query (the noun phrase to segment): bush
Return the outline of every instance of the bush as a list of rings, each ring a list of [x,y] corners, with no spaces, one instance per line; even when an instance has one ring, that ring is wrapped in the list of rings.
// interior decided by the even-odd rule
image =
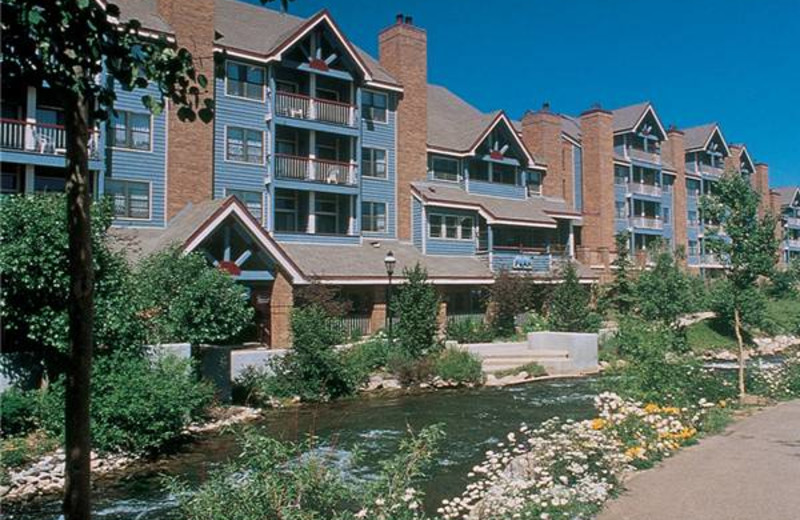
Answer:
[[[33,430],[36,426],[36,412],[38,405],[38,399],[36,391],[24,391],[20,390],[15,387],[11,387],[5,391],[0,396],[0,428],[3,437],[15,436],[25,434]]]
[[[657,251],[656,260],[654,267],[641,273],[636,283],[636,291],[639,312],[644,319],[652,321],[658,321],[667,326],[671,326],[675,324],[680,316],[691,311],[693,306],[692,301],[691,279],[682,270],[678,263],[669,250],[662,249]]]
[[[212,401],[213,389],[206,383],[197,380],[189,361],[167,356],[152,361],[146,358],[116,354],[96,360],[93,367],[91,395],[92,446],[100,452],[119,451],[138,454],[156,451],[172,440],[176,439],[188,424],[199,417]],[[40,415],[43,428],[56,436],[63,437],[65,389],[62,378],[44,391]]]
[[[533,311],[525,313],[521,328],[523,333],[526,334],[533,332],[547,331],[550,327],[546,318],[539,314]]]
[[[760,366],[751,371],[748,386],[753,393],[776,399],[792,399],[800,397],[800,353],[790,356],[781,363],[773,365]]]
[[[483,321],[479,320],[468,319],[466,320],[455,320],[448,323],[446,330],[446,336],[448,340],[453,340],[459,343],[474,343],[489,342],[494,339],[494,330]]]
[[[548,321],[553,331],[574,332],[597,332],[601,323],[601,317],[590,308],[590,292],[580,284],[575,266],[572,262],[565,264],[561,274],[563,281],[554,289],[549,305]]]
[[[387,362],[387,370],[394,375],[403,386],[407,386],[420,383],[431,381],[435,374],[434,356],[429,356],[418,358],[412,358],[401,352],[392,352]]]
[[[442,351],[436,358],[434,362],[434,374],[444,381],[451,381],[461,383],[469,383],[480,384],[483,380],[482,363],[480,358],[468,351],[455,348],[450,348]]]
[[[515,334],[515,320],[517,316],[528,310],[530,303],[532,284],[527,277],[515,275],[503,269],[496,276],[490,290],[491,314],[491,325],[497,336],[507,337]]]
[[[378,370],[386,367],[390,354],[390,345],[386,338],[382,336],[378,336],[357,344],[353,345],[342,352],[345,364],[357,375],[358,379],[366,381],[371,373]]]
[[[800,284],[800,260],[796,259],[785,269],[781,269],[775,268],[772,273],[768,290],[769,295],[775,298],[788,298],[797,296],[798,292],[798,284]]]
[[[435,340],[438,328],[437,319],[439,308],[439,300],[435,288],[427,281],[427,271],[417,263],[413,268],[404,270],[406,282],[399,290],[397,295],[390,304],[398,321],[395,331],[396,342],[399,348],[408,356],[412,358],[420,358],[436,349]]]
[[[246,288],[238,284],[226,273],[209,265],[203,256],[198,253],[183,254],[178,247],[153,254],[142,261],[135,274],[142,308],[148,330],[148,341],[152,343],[187,342],[194,344],[224,342],[230,340],[252,322],[254,311],[248,300]]]

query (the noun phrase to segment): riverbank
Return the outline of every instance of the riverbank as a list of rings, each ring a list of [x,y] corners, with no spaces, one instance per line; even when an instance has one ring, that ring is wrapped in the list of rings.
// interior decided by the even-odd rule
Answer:
[[[800,399],[781,403],[734,422],[721,434],[705,439],[697,445],[689,447],[650,470],[635,473],[626,483],[626,490],[621,497],[608,503],[597,520],[622,520],[646,518],[650,520],[672,520],[678,518],[724,518],[728,520],[750,520],[756,518],[768,518],[772,520],[795,520],[800,510],[800,496],[797,492],[800,471]]]

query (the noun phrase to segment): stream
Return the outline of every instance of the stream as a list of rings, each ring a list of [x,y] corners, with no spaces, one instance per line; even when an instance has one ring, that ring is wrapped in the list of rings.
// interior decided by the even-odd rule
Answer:
[[[446,433],[435,466],[429,471],[430,477],[420,486],[426,494],[425,508],[430,512],[435,511],[442,499],[459,495],[467,482],[466,475],[474,465],[482,460],[485,452],[524,422],[533,426],[553,417],[581,419],[592,416],[592,378],[544,381],[515,387],[449,390],[389,397],[370,397],[290,410],[270,410],[254,427],[264,434],[287,440],[302,440],[309,432],[319,436],[322,449],[330,450],[338,462],[358,476],[368,476],[379,460],[392,456],[397,445],[409,427],[416,430],[431,424],[442,424]],[[105,520],[149,520],[177,518],[176,501],[161,486],[163,475],[179,476],[195,485],[203,481],[210,470],[238,455],[240,449],[233,434],[223,433],[202,438],[183,447],[180,452],[133,471],[118,479],[99,482],[93,496],[94,518]],[[59,496],[51,499],[41,499],[3,511],[3,519],[54,520],[61,518]],[[358,467],[350,468],[348,462],[355,446],[361,453]]]

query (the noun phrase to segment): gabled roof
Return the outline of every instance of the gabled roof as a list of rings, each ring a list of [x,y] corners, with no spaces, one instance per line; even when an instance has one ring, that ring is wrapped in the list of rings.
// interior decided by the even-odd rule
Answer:
[[[779,198],[780,204],[782,208],[790,206],[794,203],[795,200],[800,199],[800,187],[796,186],[789,186],[785,187],[774,188],[771,190],[779,194]]]
[[[707,149],[715,135],[718,135],[723,145],[725,153],[730,156],[730,150],[718,124],[716,123],[709,123],[707,124],[683,129],[685,140],[685,151],[688,152],[698,151]]]
[[[755,172],[755,164],[750,155],[745,145],[740,143],[738,144],[731,144],[729,147],[731,152],[731,156],[734,156],[738,159],[737,168],[740,168],[740,166],[743,161],[747,161],[749,164],[751,172]]]
[[[167,34],[172,34],[173,30],[169,25],[158,13],[157,0],[112,0],[107,3],[116,4],[120,9],[120,21],[125,22],[132,20],[136,20],[140,22],[143,28]]]
[[[504,125],[528,161],[530,167],[541,166],[523,143],[513,122],[503,111],[499,110],[488,113],[483,113],[444,87],[435,85],[427,85],[427,132],[428,146],[461,155],[473,155],[492,130],[499,125]]]
[[[652,105],[650,101],[619,108],[611,111],[613,116],[613,121],[612,126],[615,134],[624,133],[636,130],[640,124],[648,114],[652,115],[662,136],[666,137],[666,131]]]
[[[435,206],[466,209],[477,211],[489,224],[532,227],[554,228],[557,224],[556,218],[578,219],[581,215],[568,208],[564,200],[541,197],[534,197],[524,200],[518,200],[480,195],[469,193],[457,186],[451,186],[428,182],[412,182],[412,192],[425,203]]]

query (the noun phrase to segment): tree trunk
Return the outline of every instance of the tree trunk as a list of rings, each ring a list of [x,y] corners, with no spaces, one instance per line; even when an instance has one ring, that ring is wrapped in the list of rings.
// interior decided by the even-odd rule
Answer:
[[[746,395],[745,380],[745,369],[744,348],[744,344],[741,329],[741,323],[739,310],[735,308],[734,311],[734,325],[738,346],[738,376],[739,396],[740,400],[744,400]]]
[[[62,91],[65,109],[67,182],[66,187],[67,209],[67,223],[69,238],[68,261],[70,288],[68,300],[69,346],[66,385],[65,420],[65,491],[63,509],[66,520],[88,520],[90,516],[90,454],[91,448],[90,425],[90,383],[93,337],[94,305],[93,298],[94,280],[91,223],[91,198],[88,165],[89,120],[90,100],[80,94]]]

